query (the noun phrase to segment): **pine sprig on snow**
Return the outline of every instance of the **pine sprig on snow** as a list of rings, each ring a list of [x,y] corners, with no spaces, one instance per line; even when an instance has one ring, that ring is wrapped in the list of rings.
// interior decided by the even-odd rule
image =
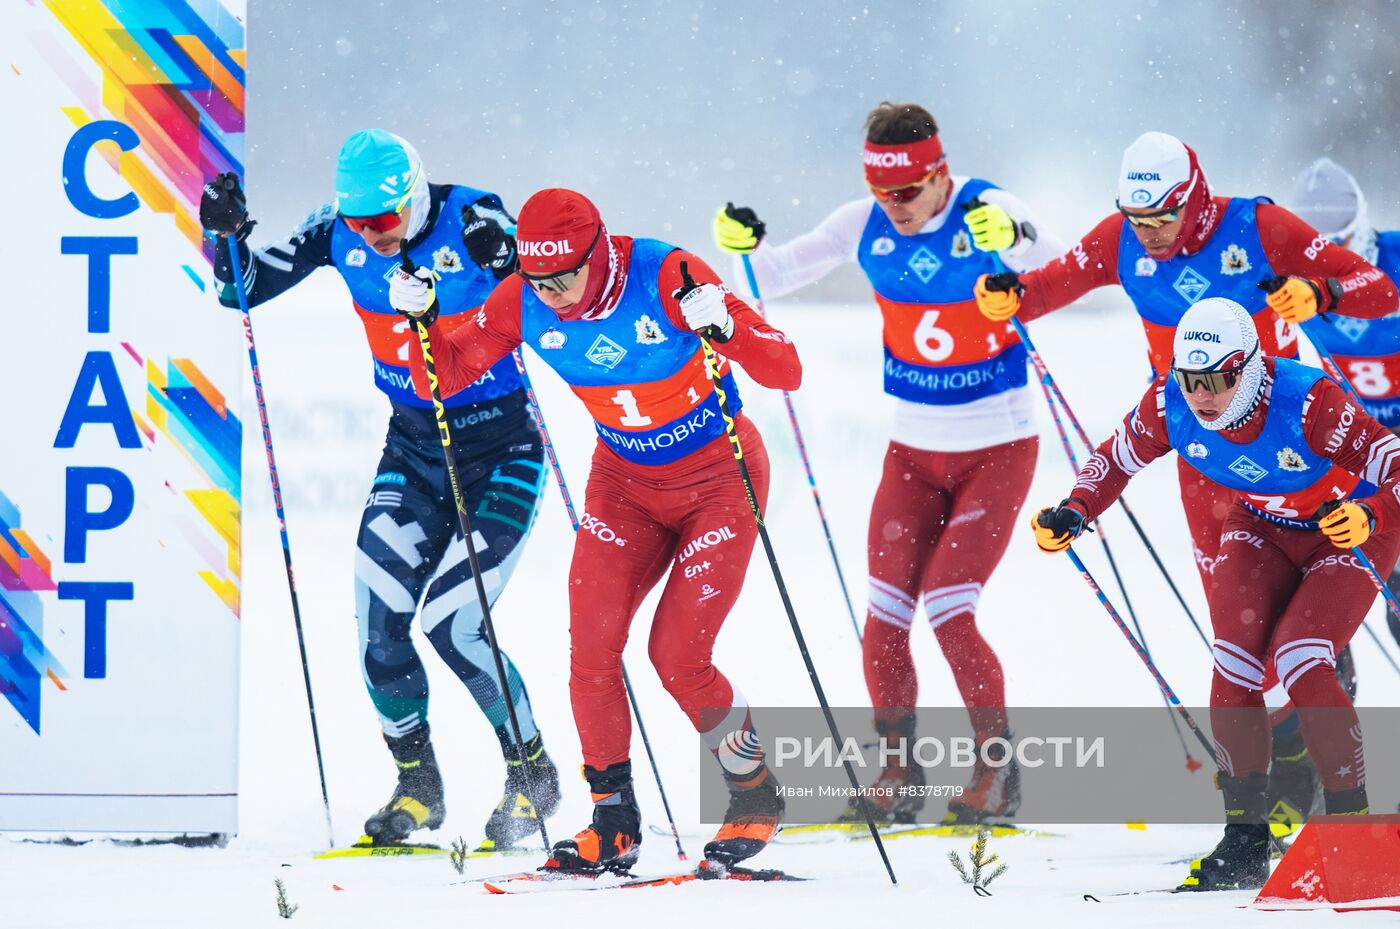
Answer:
[[[982,896],[991,896],[986,886],[1007,871],[1008,866],[1002,863],[984,877],[983,871],[998,862],[1000,857],[994,853],[988,856],[987,847],[991,830],[981,829],[978,833],[969,857],[970,873],[964,865],[956,851],[950,851],[948,855],[949,861],[964,883],[971,885],[974,892]]]
[[[299,908],[299,905],[289,903],[286,897],[286,890],[283,882],[280,878],[274,881],[276,889],[276,901],[279,917],[286,919],[290,919]]]
[[[468,848],[463,837],[459,836],[452,844],[449,859],[457,874],[461,875],[464,874],[465,866],[467,859]]]

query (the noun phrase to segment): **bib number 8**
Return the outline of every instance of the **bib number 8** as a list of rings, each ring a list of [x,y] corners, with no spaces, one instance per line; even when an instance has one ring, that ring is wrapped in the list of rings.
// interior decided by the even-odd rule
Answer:
[[[923,315],[916,327],[913,336],[915,347],[919,354],[931,362],[941,362],[950,357],[954,350],[954,338],[950,332],[936,326],[940,310],[930,310]]]
[[[1374,398],[1387,396],[1392,388],[1392,381],[1386,376],[1384,363],[1374,361],[1350,361],[1347,365],[1351,382],[1358,392],[1364,396]]]

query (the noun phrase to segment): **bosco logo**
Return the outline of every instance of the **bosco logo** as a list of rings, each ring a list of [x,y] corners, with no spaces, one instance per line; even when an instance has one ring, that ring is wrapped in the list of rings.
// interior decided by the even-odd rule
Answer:
[[[579,524],[579,531],[589,533],[603,542],[614,544],[620,547],[625,547],[627,541],[619,537],[615,531],[599,519],[585,512]]]

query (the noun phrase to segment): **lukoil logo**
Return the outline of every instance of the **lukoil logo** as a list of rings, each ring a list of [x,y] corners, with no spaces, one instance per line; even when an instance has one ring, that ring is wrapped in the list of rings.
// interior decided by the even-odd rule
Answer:
[[[1221,338],[1219,334],[1214,332],[1193,330],[1183,334],[1183,341],[1199,341],[1220,344]]]
[[[690,557],[696,553],[726,541],[735,539],[736,535],[729,527],[725,526],[716,529],[710,530],[688,543],[677,556],[677,563],[683,563]]]
[[[561,255],[572,254],[573,250],[571,244],[568,240],[547,240],[543,241],[517,241],[517,247],[521,257],[553,257]]]
[[[1160,173],[1155,172],[1138,172],[1134,171],[1127,174],[1126,179],[1130,181],[1161,181]]]
[[[886,168],[900,166],[910,167],[912,163],[907,152],[885,152],[881,153],[866,151],[862,153],[864,165]]]

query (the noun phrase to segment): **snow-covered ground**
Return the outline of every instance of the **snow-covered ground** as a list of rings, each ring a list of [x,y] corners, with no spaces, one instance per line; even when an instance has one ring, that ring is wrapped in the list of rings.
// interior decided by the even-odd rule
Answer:
[[[1247,908],[1250,893],[1106,898],[1096,905],[1081,896],[1173,885],[1185,872],[1175,861],[1206,851],[1218,837],[1218,826],[1057,826],[1058,837],[993,840],[1009,869],[984,900],[962,886],[945,857],[969,841],[911,837],[887,843],[902,886],[891,889],[870,843],[772,847],[755,862],[814,878],[813,882],[759,887],[737,884],[514,898],[488,896],[437,858],[313,861],[326,839],[297,651],[251,389],[245,391],[245,481],[241,834],[224,849],[127,848],[99,842],[75,848],[0,840],[0,927],[243,927],[276,924],[273,879],[284,880],[300,927],[509,925],[537,919],[619,925],[711,925],[741,906],[745,922],[794,917],[812,925],[856,925],[875,920],[1061,926],[1227,926],[1282,921],[1316,926],[1341,917],[1323,913],[1270,916]],[[389,797],[393,775],[358,669],[352,587],[354,533],[383,436],[387,407],[371,386],[367,350],[340,283],[325,273],[253,316],[285,496],[338,843],[353,841],[365,816]],[[983,596],[979,622],[1005,664],[1010,705],[1151,706],[1160,702],[1154,683],[1065,559],[1042,557],[1022,531]],[[796,402],[856,606],[863,602],[865,521],[887,438],[890,403],[880,392],[879,321],[873,306],[782,303],[769,312],[799,344],[807,375]],[[590,810],[567,698],[566,572],[572,531],[552,489],[520,567],[495,610],[501,639],[525,676],[549,748],[564,774],[565,803],[549,827],[556,838],[583,826]],[[838,706],[867,704],[859,657],[779,396],[747,385],[746,408],[762,429],[775,467],[768,523],[826,692]],[[1147,377],[1141,336],[1135,318],[1117,293],[1033,325],[1032,334],[1091,434],[1102,437],[1138,397]],[[718,642],[717,661],[755,705],[811,705],[815,702],[763,556],[757,553],[744,595]],[[500,789],[502,771],[495,742],[471,698],[422,643],[434,693],[431,718],[448,790],[449,819],[437,839],[475,838]],[[1160,668],[1188,706],[1207,702],[1210,660],[1117,514],[1107,521]],[[627,660],[682,831],[698,835],[698,759],[694,733],[649,671],[643,644],[651,608],[642,608]],[[1163,461],[1135,480],[1128,497],[1200,617],[1205,615],[1176,495],[1174,465]],[[543,364],[527,355],[574,497],[581,500],[593,430],[581,406]],[[916,623],[914,641],[923,705],[959,705],[958,692],[927,628]],[[1364,705],[1400,705],[1400,682],[1364,637],[1354,648]],[[1042,416],[1043,445],[1030,507],[1059,501],[1071,477],[1048,416]],[[639,872],[661,872],[676,864],[670,840],[649,836]],[[637,784],[645,816],[664,822],[653,782],[643,772]],[[470,862],[467,878],[518,869],[535,859]],[[1394,924],[1394,913],[1349,915],[1347,926]],[[1091,569],[1103,565],[1095,547],[1085,547]]]

